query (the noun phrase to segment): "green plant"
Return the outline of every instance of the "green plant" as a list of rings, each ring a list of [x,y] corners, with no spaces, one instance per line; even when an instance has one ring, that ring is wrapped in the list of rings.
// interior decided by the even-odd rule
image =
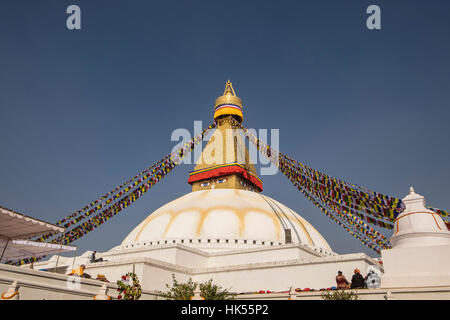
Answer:
[[[119,299],[128,300],[137,300],[141,297],[142,291],[139,281],[136,274],[132,272],[128,272],[126,275],[122,276],[122,280],[117,280],[117,284],[119,288],[117,290],[119,293],[117,298]],[[132,284],[129,283],[130,278],[132,280]]]
[[[191,278],[186,282],[182,283],[178,282],[172,273],[172,285],[166,284],[166,286],[169,290],[166,292],[161,292],[161,295],[165,298],[171,300],[190,300],[193,295],[194,297],[194,291],[198,284],[201,292],[201,296],[205,298],[205,300],[231,300],[235,298],[235,294],[230,292],[230,291],[212,283],[212,279],[209,280],[202,283],[193,282]]]
[[[205,299],[206,300],[233,300],[236,294],[232,293],[225,289],[223,289],[219,286],[215,284],[212,283],[212,279],[209,280],[200,284],[200,288],[201,294]]]
[[[334,290],[330,292],[326,292],[321,294],[322,299],[325,300],[359,300],[359,299],[358,295],[353,292],[349,291],[341,290],[337,289],[339,290]]]

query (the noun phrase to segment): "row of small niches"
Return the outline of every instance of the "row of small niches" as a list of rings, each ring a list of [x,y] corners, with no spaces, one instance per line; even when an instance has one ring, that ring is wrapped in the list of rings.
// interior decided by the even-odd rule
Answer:
[[[276,245],[280,245],[284,244],[280,242],[268,241],[255,240],[227,239],[187,239],[189,240],[181,239],[176,239],[172,240],[164,240],[139,243],[124,246],[127,248],[131,248],[145,246],[153,245],[174,244],[178,243],[179,244],[199,244],[197,243],[205,244],[209,244],[207,243],[214,244],[247,244],[264,245],[268,245],[272,246]]]
[[[163,240],[132,244],[133,245],[126,245],[125,248],[138,248],[144,246],[156,245],[173,244],[179,243],[180,244],[208,244],[206,243],[215,244],[249,244],[273,246],[278,245],[284,245],[280,242],[267,241],[257,240],[251,240],[231,239],[233,240],[225,239],[187,239],[189,240],[181,239],[174,239],[172,240]],[[326,251],[321,248],[317,248],[304,244],[299,244],[301,245],[315,251],[315,252],[319,252],[325,254],[331,255],[332,253]]]

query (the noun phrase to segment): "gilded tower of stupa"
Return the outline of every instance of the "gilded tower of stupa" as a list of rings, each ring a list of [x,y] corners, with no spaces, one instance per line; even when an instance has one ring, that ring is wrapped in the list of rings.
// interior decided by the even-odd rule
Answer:
[[[250,161],[249,153],[245,145],[243,137],[231,125],[231,118],[239,122],[243,121],[242,101],[236,94],[230,81],[227,81],[225,88],[224,94],[216,99],[214,110],[214,119],[217,124],[217,128],[202,153],[193,171],[190,173],[188,181],[192,186],[193,191],[212,189],[216,188],[241,189],[258,192],[262,191],[262,181],[257,175],[254,165]]]

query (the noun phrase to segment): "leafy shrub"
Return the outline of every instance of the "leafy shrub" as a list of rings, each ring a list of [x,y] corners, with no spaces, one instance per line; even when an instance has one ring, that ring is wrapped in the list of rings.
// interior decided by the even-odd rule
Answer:
[[[174,300],[190,300],[193,295],[194,297],[194,291],[198,284],[197,282],[193,282],[191,278],[186,282],[182,283],[178,282],[172,273],[172,286],[166,283],[166,286],[169,290],[166,292],[160,292],[163,297],[167,299]],[[221,287],[215,284],[213,284],[212,279],[199,284],[199,288],[201,292],[201,296],[205,298],[205,300],[233,300],[236,294],[232,293],[228,290]]]
[[[357,300],[359,299],[358,295],[350,291],[340,290],[332,290],[334,291],[323,293],[321,294],[323,300]]]

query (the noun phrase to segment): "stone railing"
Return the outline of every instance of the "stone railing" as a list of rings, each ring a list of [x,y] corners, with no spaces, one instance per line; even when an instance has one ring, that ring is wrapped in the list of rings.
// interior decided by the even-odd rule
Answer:
[[[450,287],[446,286],[444,287],[405,288],[385,288],[361,289],[347,290],[356,294],[359,300],[450,300]],[[295,292],[291,290],[290,292],[274,293],[260,293],[240,294],[235,298],[238,300],[322,300],[322,295],[324,292],[328,293],[333,291],[319,291]]]

